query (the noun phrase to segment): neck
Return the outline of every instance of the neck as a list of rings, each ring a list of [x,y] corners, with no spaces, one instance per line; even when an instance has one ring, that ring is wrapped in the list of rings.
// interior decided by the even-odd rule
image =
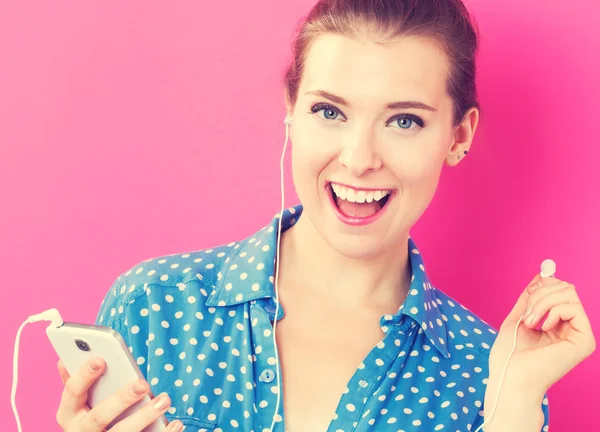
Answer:
[[[281,243],[280,285],[291,289],[306,291],[302,293],[350,307],[360,307],[371,305],[385,310],[385,313],[396,313],[406,296],[410,283],[412,274],[408,254],[408,231],[398,246],[374,256],[357,258],[344,256],[330,246],[317,232],[309,218],[305,216],[299,218],[297,223],[282,234]]]

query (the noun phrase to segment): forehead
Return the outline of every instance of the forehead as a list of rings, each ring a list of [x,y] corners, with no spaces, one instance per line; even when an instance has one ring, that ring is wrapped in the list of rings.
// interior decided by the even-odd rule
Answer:
[[[383,45],[370,41],[330,34],[317,36],[311,44],[306,57],[300,91],[304,92],[316,89],[322,89],[352,100],[386,102],[392,100],[419,100],[434,105],[439,105],[443,99],[448,98],[446,91],[446,81],[449,69],[447,55],[434,41],[426,38],[408,37],[401,37],[388,44]]]

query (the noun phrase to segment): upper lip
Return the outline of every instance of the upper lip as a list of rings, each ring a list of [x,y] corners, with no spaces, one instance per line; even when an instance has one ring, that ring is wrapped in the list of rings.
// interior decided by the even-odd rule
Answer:
[[[367,188],[350,185],[336,181],[328,181],[326,184],[327,186],[332,183],[333,183],[353,189],[359,191],[371,192],[372,191],[386,191],[388,190],[392,192],[393,188],[384,188],[386,187],[380,188]]]

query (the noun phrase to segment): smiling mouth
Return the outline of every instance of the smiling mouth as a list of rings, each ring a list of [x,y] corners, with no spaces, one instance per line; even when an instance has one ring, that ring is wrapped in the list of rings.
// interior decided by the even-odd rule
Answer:
[[[359,190],[343,185],[330,182],[326,187],[329,193],[337,215],[346,223],[356,224],[360,222],[369,223],[375,220],[389,202],[393,195],[393,191],[388,189],[373,190]]]

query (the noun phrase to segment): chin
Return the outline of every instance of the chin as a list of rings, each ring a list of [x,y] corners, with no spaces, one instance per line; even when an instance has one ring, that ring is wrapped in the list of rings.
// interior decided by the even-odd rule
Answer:
[[[330,247],[342,256],[350,259],[361,260],[366,260],[371,259],[383,254],[387,248],[382,239],[369,236],[361,236],[345,233],[346,234],[326,232],[323,237]]]
[[[324,241],[334,250],[344,257],[351,259],[361,259],[368,260],[379,256],[388,254],[392,250],[397,250],[399,246],[404,245],[406,240],[398,230],[393,228],[385,219],[379,221],[371,226],[356,227],[347,225],[340,222],[338,218],[327,208],[321,208],[321,214],[316,227],[315,227]],[[390,213],[388,216],[393,219],[394,215]]]

